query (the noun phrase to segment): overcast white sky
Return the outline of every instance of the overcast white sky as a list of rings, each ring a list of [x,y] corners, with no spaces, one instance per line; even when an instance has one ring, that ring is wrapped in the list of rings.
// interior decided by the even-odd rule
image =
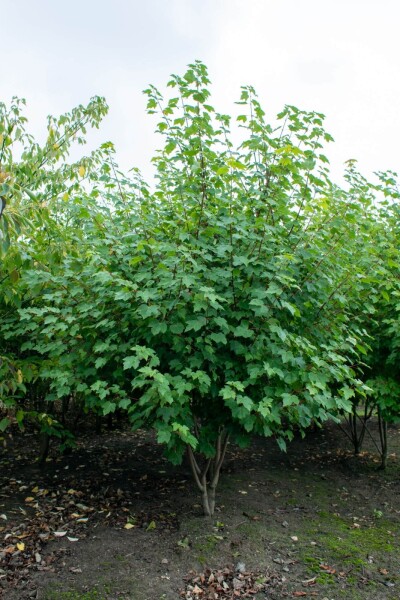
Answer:
[[[1,18],[0,54],[1,58],[0,99],[7,102],[14,95],[26,97],[32,130],[36,135],[44,132],[46,114],[59,114],[97,94],[105,96],[110,106],[110,112],[99,134],[91,138],[91,145],[109,139],[116,143],[118,160],[125,167],[138,166],[147,176],[151,171],[149,160],[159,142],[153,132],[156,123],[145,114],[145,99],[141,92],[150,82],[162,89],[171,73],[183,73],[187,64],[199,58],[208,65],[213,83],[213,105],[220,111],[231,112],[241,84],[251,84],[257,89],[264,108],[271,118],[287,104],[325,113],[327,127],[337,142],[328,149],[334,175],[338,179],[345,159],[358,158],[360,168],[366,175],[389,168],[399,171],[400,99],[400,3],[396,0],[269,0],[45,0],[0,0]]]

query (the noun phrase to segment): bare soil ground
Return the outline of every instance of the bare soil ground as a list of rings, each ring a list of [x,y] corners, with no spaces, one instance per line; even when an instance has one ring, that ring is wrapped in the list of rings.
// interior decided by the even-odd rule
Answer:
[[[36,465],[37,441],[33,435],[15,436],[5,446],[0,461],[0,595],[8,600],[178,600],[216,600],[246,598],[260,600],[303,597],[324,600],[399,600],[400,592],[400,428],[389,428],[390,455],[386,472],[377,470],[378,460],[370,440],[366,440],[365,451],[355,459],[345,438],[333,423],[322,430],[310,433],[305,440],[295,440],[284,455],[272,440],[257,439],[246,451],[230,447],[218,492],[216,517],[207,520],[202,516],[199,498],[186,465],[176,468],[167,463],[150,433],[119,431],[81,438],[71,456],[58,456],[56,450],[43,469]]]

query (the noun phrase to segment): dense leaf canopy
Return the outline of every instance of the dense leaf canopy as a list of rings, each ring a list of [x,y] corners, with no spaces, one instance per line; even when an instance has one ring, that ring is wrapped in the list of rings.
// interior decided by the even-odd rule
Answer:
[[[398,414],[397,394],[399,337],[398,288],[398,191],[394,173],[382,173],[374,185],[358,174],[354,160],[347,163],[345,188],[332,183],[324,147],[333,139],[323,128],[324,115],[287,106],[270,125],[252,87],[242,88],[233,137],[230,118],[211,107],[207,67],[196,61],[183,76],[173,76],[168,84],[173,94],[166,100],[154,86],[147,88],[148,112],[160,118],[157,128],[165,143],[154,159],[156,178],[152,189],[135,170],[123,175],[117,168],[111,142],[74,164],[67,163],[72,141],[84,142],[85,126],[97,126],[108,108],[100,97],[58,119],[49,118],[47,141],[42,148],[26,133],[21,101],[14,100],[10,108],[0,104],[1,192],[7,203],[1,223],[2,247],[0,311],[1,399],[11,413],[1,421],[3,430],[14,416],[20,423],[31,409],[29,398],[41,396],[40,413],[49,415],[57,401],[73,397],[84,410],[105,414],[124,409],[134,427],[153,427],[171,460],[179,463],[187,447],[211,460],[223,458],[220,445],[229,438],[244,444],[253,434],[274,435],[283,449],[294,433],[350,410],[354,401],[391,385],[392,416]],[[364,383],[377,375],[382,377],[375,390]],[[46,424],[56,430],[56,420],[47,418]],[[202,470],[192,461],[199,477]]]

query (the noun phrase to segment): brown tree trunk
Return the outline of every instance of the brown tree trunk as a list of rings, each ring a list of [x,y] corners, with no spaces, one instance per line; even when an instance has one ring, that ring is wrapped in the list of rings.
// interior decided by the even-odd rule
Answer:
[[[42,466],[45,463],[48,456],[50,443],[50,437],[48,433],[39,433],[40,443],[39,458],[39,462]]]
[[[380,440],[381,450],[381,464],[380,468],[385,471],[387,464],[388,445],[387,438],[387,422],[383,419],[380,408],[378,408],[378,423]]]
[[[188,445],[187,449],[189,461],[194,479],[202,495],[202,501],[204,516],[211,517],[215,511],[215,502],[216,490],[219,480],[221,467],[224,460],[229,438],[227,431],[222,431],[218,436],[215,447],[215,456],[207,460],[202,470],[197,461],[192,448]]]

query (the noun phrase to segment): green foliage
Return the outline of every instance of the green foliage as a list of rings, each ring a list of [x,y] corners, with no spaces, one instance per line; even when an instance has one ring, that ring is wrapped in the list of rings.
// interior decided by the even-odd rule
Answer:
[[[7,204],[0,220],[0,315],[1,320],[0,339],[0,407],[7,415],[2,422],[23,424],[25,411],[29,411],[30,418],[43,413],[46,383],[42,373],[54,363],[52,356],[43,360],[42,355],[26,351],[23,346],[33,331],[31,325],[13,330],[19,321],[17,310],[27,306],[38,306],[43,302],[40,276],[43,271],[54,277],[62,266],[61,257],[78,253],[84,233],[81,229],[83,217],[87,218],[86,200],[82,200],[83,177],[92,182],[99,180],[101,164],[109,150],[107,146],[75,163],[67,163],[72,143],[84,144],[86,127],[97,127],[108,109],[103,99],[94,97],[86,107],[81,106],[58,118],[48,117],[48,137],[43,145],[39,145],[26,130],[27,121],[23,114],[24,101],[13,97],[10,107],[0,102],[0,193]],[[24,278],[29,271],[37,273],[35,285],[30,289]],[[94,198],[99,194],[94,186],[90,196]],[[47,422],[38,418],[34,419],[37,424]]]
[[[360,310],[360,303],[356,303],[354,312],[362,325],[369,342],[364,345],[363,353],[365,362],[364,377],[369,388],[368,397],[369,410],[375,409],[386,422],[398,421],[400,414],[400,404],[399,335],[399,306],[398,299],[400,294],[398,272],[399,258],[399,211],[398,202],[400,197],[396,173],[379,173],[379,183],[375,186],[368,186],[378,192],[378,199],[370,209],[370,230],[369,251],[371,267],[362,298],[364,310]]]
[[[400,384],[393,378],[377,377],[367,381],[367,384],[371,389],[369,396],[371,400],[380,412],[384,420],[391,423],[400,421],[400,404],[399,400],[400,396]]]
[[[105,415],[120,409],[127,411],[133,427],[153,427],[170,460],[179,463],[188,446],[209,459],[217,454],[221,431],[243,445],[254,435],[275,436],[282,449],[297,431],[352,410],[353,398],[365,397],[365,362],[374,344],[370,324],[382,303],[387,333],[397,332],[398,307],[393,308],[391,284],[384,277],[398,266],[394,212],[390,198],[379,204],[379,197],[395,185],[388,174],[380,174],[380,184],[373,186],[358,174],[352,160],[346,168],[346,189],[331,183],[324,146],[333,139],[323,128],[324,115],[286,106],[273,124],[268,123],[253,87],[242,87],[239,103],[242,113],[237,118],[241,141],[236,148],[231,137],[231,117],[216,112],[211,104],[207,69],[198,61],[182,76],[173,75],[168,84],[173,94],[167,99],[152,85],[146,91],[148,112],[158,117],[157,129],[165,143],[154,159],[157,183],[152,191],[135,170],[127,177],[115,167],[112,144],[105,144],[91,156],[69,166],[65,161],[72,138],[88,123],[97,126],[106,106],[99,98],[59,119],[49,119],[48,140],[42,149],[25,133],[18,100],[2,113],[2,132],[13,119],[20,124],[13,139],[25,148],[18,163],[11,153],[12,143],[3,143],[7,219],[2,224],[5,258],[2,268],[1,339],[9,356],[15,356],[21,365],[36,365],[35,381],[42,381],[46,405],[71,397],[79,398],[84,409]],[[399,345],[396,340],[386,354],[392,361]],[[18,386],[16,382],[2,398],[15,396]],[[390,220],[390,237],[385,231]]]

